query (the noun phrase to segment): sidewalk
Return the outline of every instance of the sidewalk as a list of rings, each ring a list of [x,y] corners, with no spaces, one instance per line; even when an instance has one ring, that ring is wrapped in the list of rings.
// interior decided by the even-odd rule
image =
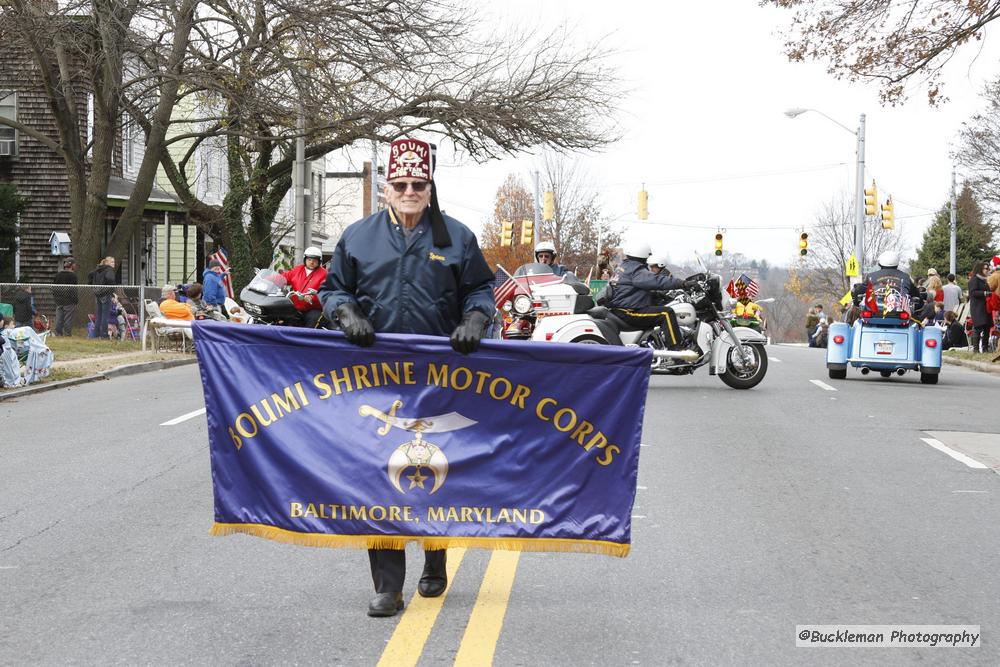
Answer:
[[[82,372],[82,376],[59,380],[47,379],[35,384],[16,389],[0,389],[0,402],[20,398],[34,394],[112,378],[193,364],[197,361],[193,354],[173,353],[127,352],[84,357],[63,361],[54,361],[52,368],[54,376],[58,377],[60,371]]]
[[[943,354],[942,358],[945,363],[952,365],[963,366],[977,371],[995,374],[1000,374],[1000,362],[994,363],[984,362],[973,360],[958,358]]]

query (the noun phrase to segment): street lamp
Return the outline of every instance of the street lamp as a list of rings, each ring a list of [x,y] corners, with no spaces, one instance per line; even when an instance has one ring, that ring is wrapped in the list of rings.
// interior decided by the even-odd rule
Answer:
[[[820,115],[857,137],[856,195],[855,212],[856,221],[854,254],[859,268],[859,273],[863,272],[864,260],[863,254],[864,234],[864,158],[865,136],[865,113],[860,115],[858,130],[853,130],[819,110],[807,108],[792,108],[784,112],[788,118],[795,118],[804,113],[811,111]],[[860,276],[852,276],[852,285],[860,281]]]

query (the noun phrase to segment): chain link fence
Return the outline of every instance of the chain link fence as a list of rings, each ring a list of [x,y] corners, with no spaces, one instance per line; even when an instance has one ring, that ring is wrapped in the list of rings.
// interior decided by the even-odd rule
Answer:
[[[4,325],[32,326],[39,332],[50,331],[52,335],[85,336],[95,338],[116,338],[120,340],[139,340],[146,315],[144,304],[146,299],[159,299],[160,288],[138,285],[74,285],[43,283],[0,283],[0,317],[4,317]]]

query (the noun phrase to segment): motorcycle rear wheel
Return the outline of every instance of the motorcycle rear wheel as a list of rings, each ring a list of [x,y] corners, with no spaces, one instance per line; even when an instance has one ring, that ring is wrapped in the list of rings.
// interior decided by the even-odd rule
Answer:
[[[754,387],[762,381],[766,373],[768,363],[766,351],[762,345],[754,344],[742,346],[751,352],[753,358],[748,368],[741,368],[742,364],[735,356],[739,354],[736,348],[729,348],[726,359],[726,372],[719,376],[721,380],[730,387],[736,389],[749,389]]]
[[[605,345],[609,343],[600,337],[589,335],[582,335],[578,336],[570,341],[572,343],[590,344]]]

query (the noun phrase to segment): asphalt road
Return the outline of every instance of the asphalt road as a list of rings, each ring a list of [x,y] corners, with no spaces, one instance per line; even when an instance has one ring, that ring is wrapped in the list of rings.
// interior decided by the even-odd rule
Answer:
[[[212,498],[204,416],[163,424],[203,408],[197,369],[187,367],[85,385],[0,403],[0,664],[223,664],[482,664],[491,658],[496,665],[945,664],[998,664],[1000,616],[1000,490],[1000,449],[957,433],[1000,433],[1000,377],[945,366],[938,386],[922,386],[916,377],[827,380],[821,350],[772,345],[768,376],[759,388],[741,393],[700,371],[694,377],[653,377],[646,407],[631,555],[626,559],[570,554],[464,552],[444,602],[414,601],[416,550],[411,550],[406,613],[392,619],[371,619],[364,615],[371,588],[365,552],[294,547],[243,536],[211,538]],[[795,648],[796,624],[981,625],[982,646],[975,648]]]

